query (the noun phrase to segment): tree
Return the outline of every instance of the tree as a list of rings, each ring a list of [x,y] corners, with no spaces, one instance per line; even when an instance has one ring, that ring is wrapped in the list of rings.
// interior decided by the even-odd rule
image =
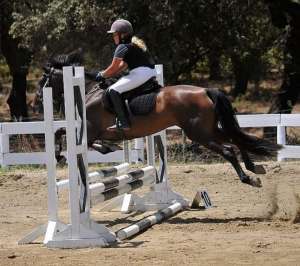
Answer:
[[[1,24],[0,28],[1,42],[1,51],[4,56],[9,67],[12,78],[12,88],[7,102],[10,108],[11,119],[21,120],[28,117],[27,107],[26,102],[26,89],[27,85],[26,78],[31,60],[31,54],[30,50],[25,47],[21,45],[19,38],[14,38],[10,33],[10,29],[13,22],[13,12],[17,10],[17,8],[22,8],[22,3],[18,3],[13,1],[3,1],[0,11],[0,16]]]
[[[232,92],[233,96],[243,95],[247,91],[248,82],[253,79],[257,79],[262,76],[261,70],[263,69],[263,56],[272,48],[274,41],[277,37],[277,33],[273,29],[268,17],[265,15],[267,10],[262,0],[256,1],[258,0],[241,1],[235,0],[225,0],[216,2],[218,12],[216,12],[218,24],[215,28],[219,33],[215,32],[218,39],[218,46],[222,47],[223,53],[226,57],[230,58],[232,65],[232,69],[235,79],[235,84]]]
[[[212,78],[220,78],[220,58],[225,57],[227,61],[231,61],[232,67],[236,82],[233,94],[237,95],[246,92],[248,81],[253,78],[253,72],[257,72],[255,78],[259,76],[264,54],[272,47],[276,34],[266,15],[266,6],[262,4],[262,0],[250,0],[246,1],[230,0],[172,0],[162,1],[140,0],[116,0],[112,1],[104,0],[51,0],[41,2],[37,1],[29,12],[20,11],[14,15],[15,21],[12,26],[11,32],[34,51],[35,56],[41,50],[46,51],[46,55],[55,54],[81,47],[88,51],[89,61],[93,63],[97,62],[97,67],[104,67],[108,65],[113,53],[112,41],[108,38],[106,31],[114,20],[121,17],[129,20],[133,23],[136,34],[145,39],[156,62],[164,64],[166,83],[190,82],[191,73],[198,71],[199,62],[208,62]],[[42,59],[41,52],[38,59]]]
[[[106,35],[107,23],[110,14],[104,7],[96,5],[95,1],[91,0],[57,0],[39,2],[41,1],[34,2],[34,6],[25,12],[23,10],[14,13],[14,22],[11,31],[13,35],[21,39],[22,43],[34,51],[36,60],[44,61],[53,55],[70,51],[80,47],[92,53],[95,58],[99,56],[99,48],[103,47],[108,43],[108,39]]]
[[[275,96],[270,108],[269,113],[291,113],[300,93],[300,53],[299,49],[300,31],[300,1],[286,0],[276,0],[274,1],[266,1],[269,7],[272,18],[272,23],[277,27],[286,30],[287,32],[285,40],[284,59],[284,72],[283,81],[278,93]]]
[[[300,54],[299,50],[300,28],[300,1],[296,0],[275,0],[273,1],[265,0],[269,8],[273,25],[278,28],[286,32],[284,40],[285,45],[284,50],[284,71],[282,84],[277,94],[273,98],[269,112],[270,113],[291,113],[294,106],[298,99],[300,92]],[[275,140],[277,132],[276,133],[276,128],[264,128],[264,135]]]

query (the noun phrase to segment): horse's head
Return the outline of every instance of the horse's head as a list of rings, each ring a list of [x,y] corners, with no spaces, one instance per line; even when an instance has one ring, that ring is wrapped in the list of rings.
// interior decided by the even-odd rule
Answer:
[[[43,89],[46,87],[51,87],[53,91],[53,100],[54,104],[57,103],[61,102],[61,101],[63,97],[63,76],[62,71],[61,69],[57,69],[50,65],[48,65],[44,67],[43,66],[44,72],[41,78],[38,83],[38,88],[35,95],[32,106],[34,110],[40,113],[44,112],[43,111]]]
[[[63,99],[63,77],[62,68],[65,66],[77,66],[82,64],[82,50],[78,50],[67,55],[59,55],[50,59],[48,63],[43,68],[44,72],[38,84],[38,88],[33,101],[32,106],[34,110],[40,113],[43,111],[43,89],[46,87],[51,87],[53,92],[53,102],[59,109]]]

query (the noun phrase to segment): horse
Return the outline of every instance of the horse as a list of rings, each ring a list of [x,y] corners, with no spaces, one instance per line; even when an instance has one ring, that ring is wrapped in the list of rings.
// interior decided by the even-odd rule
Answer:
[[[105,106],[105,89],[103,85],[99,86],[89,77],[92,75],[86,75],[86,94],[85,98],[86,104],[87,134],[89,147],[94,147],[95,141],[100,140],[112,141],[127,140],[146,136],[155,133],[172,126],[177,126],[181,128],[189,139],[217,153],[231,163],[235,170],[241,182],[256,187],[261,187],[261,178],[251,177],[245,173],[238,160],[235,152],[234,147],[239,149],[246,169],[256,174],[265,174],[266,172],[263,166],[254,164],[248,153],[256,155],[268,157],[275,156],[281,148],[281,146],[242,131],[237,121],[235,112],[229,100],[224,93],[219,90],[188,85],[182,85],[166,86],[162,88],[155,94],[153,108],[147,114],[139,115],[132,115],[131,120],[132,128],[128,131],[113,131],[106,129],[115,123],[115,114]],[[40,85],[35,101],[37,103],[41,100],[42,88],[46,86],[53,88],[53,101],[61,102],[63,98],[63,80],[62,67],[75,64],[67,55],[61,60],[52,60],[44,70],[45,71],[39,83]]]

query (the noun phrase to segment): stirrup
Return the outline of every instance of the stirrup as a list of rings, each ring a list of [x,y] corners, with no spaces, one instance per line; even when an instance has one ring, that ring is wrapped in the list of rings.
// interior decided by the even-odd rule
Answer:
[[[108,131],[129,131],[131,128],[127,126],[126,127],[124,126],[125,127],[120,127],[116,125],[114,125],[112,126],[107,128]]]
[[[116,124],[114,124],[114,125],[107,128],[108,131],[126,131],[130,130],[130,126],[128,125],[122,125],[120,121],[118,120],[116,120]]]

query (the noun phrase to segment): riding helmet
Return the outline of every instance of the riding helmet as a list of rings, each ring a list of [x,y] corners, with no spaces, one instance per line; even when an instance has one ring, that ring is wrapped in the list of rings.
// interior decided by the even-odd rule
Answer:
[[[123,19],[119,19],[113,22],[109,31],[106,32],[109,33],[113,33],[117,32],[122,33],[126,33],[130,35],[133,35],[133,29],[132,24],[127,20]]]

